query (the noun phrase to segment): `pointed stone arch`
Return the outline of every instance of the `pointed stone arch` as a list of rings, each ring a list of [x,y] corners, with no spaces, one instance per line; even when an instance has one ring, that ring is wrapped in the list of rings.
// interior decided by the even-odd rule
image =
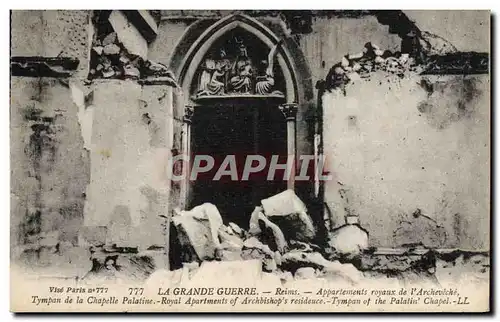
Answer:
[[[280,24],[274,21],[261,22],[256,19],[243,14],[233,14],[217,20],[211,19],[202,19],[190,25],[182,38],[178,42],[170,59],[169,67],[176,75],[181,91],[176,91],[173,96],[173,113],[174,123],[180,125],[175,132],[176,137],[180,139],[177,152],[189,157],[191,150],[191,118],[194,110],[200,103],[192,93],[197,79],[199,70],[206,56],[218,41],[222,39],[236,29],[242,30],[256,38],[269,50],[279,42],[275,67],[282,73],[284,86],[284,99],[275,107],[280,109],[284,116],[283,120],[287,127],[287,144],[288,155],[293,154],[295,158],[302,154],[312,154],[315,150],[315,143],[314,124],[316,115],[314,98],[314,91],[311,78],[311,73],[301,50],[295,40],[289,36]],[[303,182],[297,183],[293,180],[286,185],[296,190],[301,197],[311,198],[314,187],[312,182]],[[173,199],[179,200],[181,208],[186,207],[190,189],[188,180],[183,180],[176,191],[180,194]],[[189,160],[185,167],[190,167]],[[294,178],[297,169],[294,169]]]
[[[231,31],[237,28],[241,28],[255,36],[259,39],[270,49],[280,41],[279,37],[265,25],[255,19],[242,14],[236,14],[225,17],[219,20],[207,28],[191,45],[181,60],[171,62],[171,68],[176,74],[183,93],[189,93],[191,84],[197,69],[201,64],[204,57],[216,41]],[[277,55],[278,64],[284,76],[286,89],[285,96],[287,102],[292,103],[298,103],[301,99],[299,84],[293,57],[286,45],[279,47]],[[189,99],[189,95],[184,95],[184,104],[188,105],[192,103]]]

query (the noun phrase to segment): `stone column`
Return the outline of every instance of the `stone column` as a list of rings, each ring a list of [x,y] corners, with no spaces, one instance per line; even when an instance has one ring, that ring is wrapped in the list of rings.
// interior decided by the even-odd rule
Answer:
[[[186,208],[188,203],[189,189],[189,180],[191,160],[189,160],[191,152],[191,131],[192,117],[194,113],[194,107],[189,105],[185,105],[183,120],[182,137],[182,151],[183,157],[182,170],[182,174],[184,178],[181,185],[180,200],[181,205],[182,209]]]
[[[287,122],[287,150],[288,158],[293,158],[293,165],[290,173],[290,177],[287,183],[287,189],[294,189],[295,184],[296,166],[296,117],[298,106],[296,103],[286,103],[279,106],[281,111],[285,117]]]

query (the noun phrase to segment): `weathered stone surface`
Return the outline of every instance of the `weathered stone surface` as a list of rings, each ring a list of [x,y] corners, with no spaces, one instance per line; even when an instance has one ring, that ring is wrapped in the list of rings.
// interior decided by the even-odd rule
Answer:
[[[183,211],[172,218],[173,224],[178,230],[179,234],[185,234],[188,239],[180,239],[180,243],[188,243],[194,250],[200,260],[211,259],[215,258],[215,251],[221,249],[221,247],[218,236],[219,229],[222,225],[222,219],[218,210],[213,204],[206,203],[196,207],[189,211]]]
[[[329,233],[328,240],[328,244],[330,248],[328,251],[330,253],[334,253],[342,255],[357,255],[362,251],[368,249],[368,232],[359,226],[357,225],[345,225],[340,227]]]
[[[261,201],[265,215],[274,223],[279,226],[284,233],[287,240],[293,239],[303,241],[309,241],[315,237],[315,229],[312,220],[307,213],[307,210],[305,205],[296,195],[293,190],[287,190],[285,191]]]

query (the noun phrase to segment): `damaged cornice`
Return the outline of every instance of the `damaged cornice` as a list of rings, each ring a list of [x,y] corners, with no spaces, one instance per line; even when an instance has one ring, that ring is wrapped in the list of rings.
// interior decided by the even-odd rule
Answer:
[[[77,68],[79,64],[79,60],[74,58],[62,57],[35,57],[15,56],[11,58],[11,76],[38,77],[70,77]]]
[[[453,75],[460,74],[458,75],[477,74],[489,74],[489,53],[467,52],[458,52],[456,53],[451,53],[444,55],[434,55],[427,58],[427,66],[421,74],[424,75]]]

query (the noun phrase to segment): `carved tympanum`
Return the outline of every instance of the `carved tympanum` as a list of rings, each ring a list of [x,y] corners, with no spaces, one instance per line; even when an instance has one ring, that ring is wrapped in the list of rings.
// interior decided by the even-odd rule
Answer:
[[[277,64],[274,64],[281,41],[269,49],[268,47],[256,40],[249,37],[242,37],[237,33],[232,35],[225,40],[219,41],[206,56],[199,67],[198,75],[199,75],[196,94],[197,97],[212,96],[253,95],[283,95],[283,79],[279,70],[276,70]],[[277,72],[280,74],[276,77]]]

